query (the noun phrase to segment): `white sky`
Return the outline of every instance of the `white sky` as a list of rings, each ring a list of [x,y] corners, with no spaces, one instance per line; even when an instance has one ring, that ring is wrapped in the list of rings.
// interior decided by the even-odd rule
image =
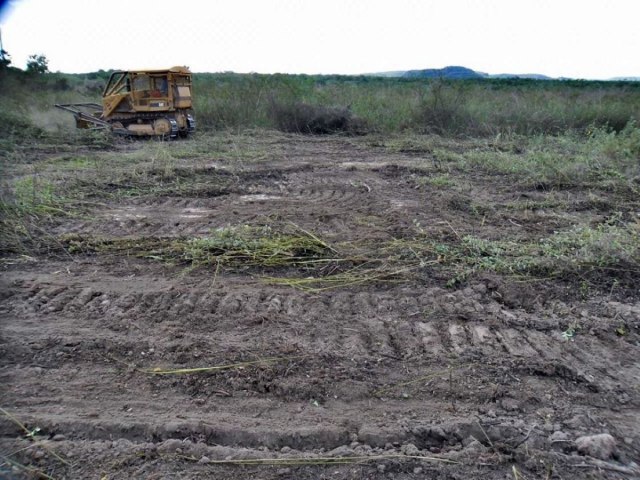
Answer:
[[[41,52],[48,57],[50,70],[76,73],[110,69],[164,68],[175,65],[187,65],[195,72],[324,73],[352,74],[461,65],[487,73],[532,73],[579,78],[608,78],[618,76],[640,76],[640,0],[197,0],[11,0],[0,16],[0,26],[4,48],[11,54],[14,65],[24,68],[28,55]]]

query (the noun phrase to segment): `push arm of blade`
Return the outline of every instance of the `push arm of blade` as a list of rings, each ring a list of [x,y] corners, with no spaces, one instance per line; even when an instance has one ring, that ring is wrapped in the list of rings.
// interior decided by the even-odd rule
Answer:
[[[94,116],[82,111],[81,108],[85,107],[96,108],[101,108],[100,105],[93,103],[81,103],[77,104],[55,104],[55,107],[69,112],[73,114],[77,118],[100,127],[109,128],[112,126],[107,122]]]

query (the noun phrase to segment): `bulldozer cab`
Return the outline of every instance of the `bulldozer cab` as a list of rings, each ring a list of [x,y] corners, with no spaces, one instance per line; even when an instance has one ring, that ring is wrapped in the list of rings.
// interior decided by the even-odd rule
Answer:
[[[169,70],[149,71],[117,71],[112,73],[103,93],[103,114],[106,118],[113,113],[120,112],[152,112],[173,111],[177,109],[188,109],[192,107],[191,94],[191,74],[185,67],[175,67]]]

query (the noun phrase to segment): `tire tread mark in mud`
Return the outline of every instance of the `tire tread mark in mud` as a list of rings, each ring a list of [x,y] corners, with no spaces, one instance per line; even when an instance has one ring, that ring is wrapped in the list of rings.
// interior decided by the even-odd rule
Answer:
[[[521,335],[517,329],[511,328],[501,329],[496,332],[497,337],[505,351],[510,355],[516,357],[525,357],[529,358],[536,356],[536,351],[530,347],[525,338],[526,336]]]
[[[470,344],[467,337],[467,331],[464,326],[458,323],[450,323],[447,330],[450,339],[449,342],[454,352],[459,355],[465,352]]]

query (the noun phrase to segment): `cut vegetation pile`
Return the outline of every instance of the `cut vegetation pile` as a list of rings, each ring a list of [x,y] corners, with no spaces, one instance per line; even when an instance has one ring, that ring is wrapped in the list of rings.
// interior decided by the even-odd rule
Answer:
[[[61,236],[59,240],[68,253],[97,254],[116,254],[181,263],[187,263],[195,267],[227,267],[244,269],[254,267],[270,268],[298,266],[311,268],[317,265],[337,261],[330,257],[335,253],[329,246],[312,234],[292,227],[286,231],[277,232],[270,226],[255,227],[244,225],[217,229],[202,237],[187,239],[166,238],[130,239],[103,239],[72,235]]]

